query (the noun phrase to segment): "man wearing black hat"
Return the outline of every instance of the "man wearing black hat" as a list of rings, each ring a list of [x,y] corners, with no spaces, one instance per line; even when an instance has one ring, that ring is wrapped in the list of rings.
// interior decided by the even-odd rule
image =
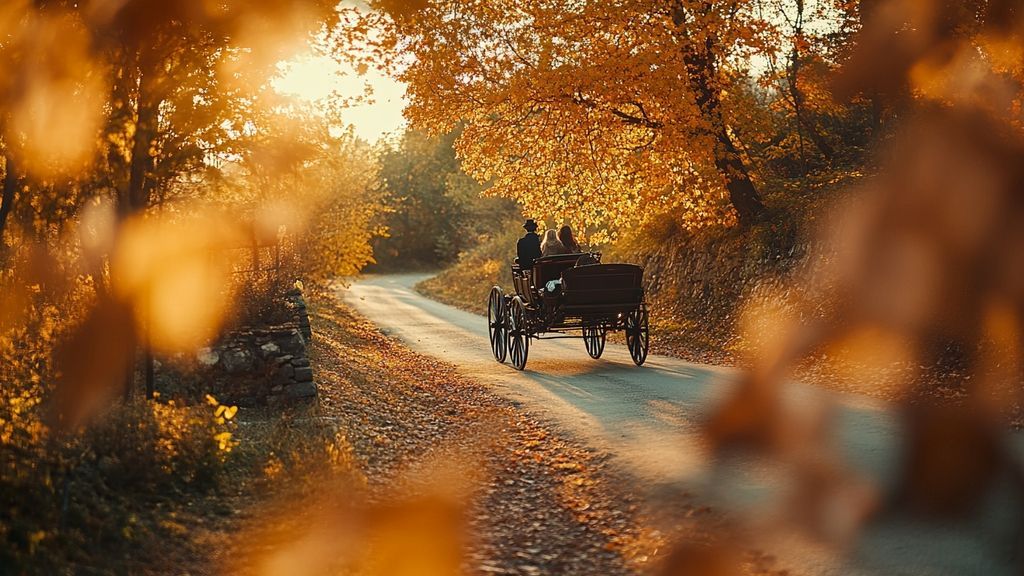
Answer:
[[[538,226],[534,219],[527,219],[523,226],[528,232],[517,242],[517,253],[519,266],[523,269],[531,269],[536,258],[540,258],[542,254],[540,244],[540,239],[536,231]]]

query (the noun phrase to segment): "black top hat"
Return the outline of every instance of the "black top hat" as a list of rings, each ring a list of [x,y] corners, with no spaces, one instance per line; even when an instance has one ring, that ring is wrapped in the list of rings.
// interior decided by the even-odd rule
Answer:
[[[534,219],[527,219],[523,226],[527,231],[535,231],[538,227],[538,226]]]

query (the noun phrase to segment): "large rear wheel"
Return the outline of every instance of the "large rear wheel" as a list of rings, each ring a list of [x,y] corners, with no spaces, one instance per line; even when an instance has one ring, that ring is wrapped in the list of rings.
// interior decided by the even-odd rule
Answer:
[[[596,359],[600,358],[605,347],[606,339],[606,332],[602,326],[585,326],[583,329],[583,339],[588,353],[590,357]]]
[[[625,326],[626,342],[633,362],[638,366],[642,366],[647,357],[649,348],[649,332],[648,315],[645,305],[641,305],[627,314]]]
[[[520,297],[516,296],[511,301],[509,307],[509,328],[508,343],[509,353],[513,366],[518,370],[524,370],[528,358],[530,338],[528,330],[526,306]]]
[[[493,356],[499,363],[505,363],[508,349],[508,329],[506,303],[502,289],[495,285],[490,292],[488,300],[488,325],[490,344]]]

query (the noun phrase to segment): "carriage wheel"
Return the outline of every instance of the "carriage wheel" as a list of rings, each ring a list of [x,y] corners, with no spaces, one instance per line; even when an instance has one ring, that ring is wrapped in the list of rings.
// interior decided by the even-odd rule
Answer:
[[[494,285],[490,292],[488,302],[488,325],[490,344],[494,358],[501,363],[505,363],[508,347],[508,334],[507,315],[504,295],[500,287]]]
[[[588,353],[592,358],[596,359],[600,358],[605,347],[606,339],[606,331],[601,326],[585,326],[583,329],[583,339]]]
[[[521,298],[517,296],[510,302],[508,315],[509,321],[508,349],[513,366],[518,370],[524,370],[529,352],[529,335],[527,327],[527,313],[525,305]]]
[[[638,308],[628,313],[625,325],[626,342],[632,359],[637,366],[641,366],[647,358],[649,346],[649,333],[648,314],[645,306],[641,304]]]

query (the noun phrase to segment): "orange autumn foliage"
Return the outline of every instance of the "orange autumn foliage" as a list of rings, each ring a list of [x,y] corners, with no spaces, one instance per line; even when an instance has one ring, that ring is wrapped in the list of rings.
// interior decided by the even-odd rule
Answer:
[[[489,194],[517,199],[529,214],[550,215],[589,230],[607,232],[642,223],[651,215],[674,211],[690,225],[758,220],[765,211],[741,143],[745,113],[734,108],[732,86],[739,82],[735,57],[764,50],[774,37],[773,26],[750,5],[728,2],[693,2],[657,3],[644,0],[617,2],[470,2],[452,0],[410,4],[379,3],[391,17],[382,19],[387,44],[400,50],[399,75],[408,85],[409,106],[405,112],[414,125],[441,134],[464,122],[466,128],[456,143],[465,170],[478,181],[490,183]]]

